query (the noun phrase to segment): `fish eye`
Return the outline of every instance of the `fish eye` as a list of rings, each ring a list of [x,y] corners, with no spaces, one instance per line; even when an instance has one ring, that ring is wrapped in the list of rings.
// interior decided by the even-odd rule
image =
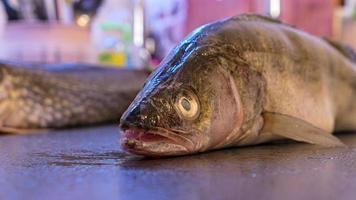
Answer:
[[[192,94],[185,94],[180,96],[179,96],[177,101],[176,104],[176,109],[178,112],[183,118],[192,120],[196,118],[198,116],[199,112],[199,105],[198,100],[196,96]]]
[[[184,97],[180,99],[180,103],[183,109],[185,109],[185,111],[189,112],[191,109],[191,105],[189,101],[186,97]]]

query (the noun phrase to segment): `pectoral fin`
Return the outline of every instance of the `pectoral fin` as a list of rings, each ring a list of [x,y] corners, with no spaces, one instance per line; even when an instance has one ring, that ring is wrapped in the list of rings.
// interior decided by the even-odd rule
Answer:
[[[315,126],[303,120],[290,116],[282,114],[269,112],[265,112],[263,115],[264,119],[264,123],[263,132],[267,132],[287,138],[298,141],[303,142],[325,146],[329,147],[333,147],[346,146],[345,144],[341,142],[338,138],[334,136],[330,133]]]

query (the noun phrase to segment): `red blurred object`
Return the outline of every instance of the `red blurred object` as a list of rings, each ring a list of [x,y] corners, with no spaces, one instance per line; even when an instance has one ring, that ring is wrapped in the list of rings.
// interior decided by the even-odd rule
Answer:
[[[321,36],[331,36],[332,32],[332,21],[334,0],[281,0],[281,14],[280,19],[310,33]],[[185,33],[187,34],[196,28],[204,24],[220,19],[244,13],[252,13],[268,14],[268,0],[188,0],[188,13]]]
[[[333,17],[334,1],[332,0],[283,0],[282,9],[282,13],[281,18],[282,20],[310,33],[320,36],[332,36],[332,23]]]
[[[244,13],[250,12],[263,13],[265,6],[265,1],[257,0],[188,0],[188,12],[186,30],[186,34],[190,33],[194,29],[204,24],[224,18]]]

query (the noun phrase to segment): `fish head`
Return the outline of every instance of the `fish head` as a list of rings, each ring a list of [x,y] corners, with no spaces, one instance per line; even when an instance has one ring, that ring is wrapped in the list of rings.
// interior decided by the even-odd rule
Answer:
[[[121,144],[124,150],[136,154],[147,156],[161,156],[182,155],[206,151],[207,150],[218,148],[227,143],[227,138],[241,127],[242,116],[240,98],[232,77],[226,69],[226,63],[222,58],[211,53],[209,47],[191,50],[185,50],[183,52],[176,52],[172,58],[166,59],[156,71],[151,74],[141,91],[123,115],[120,121],[120,128],[122,129],[121,140]]]

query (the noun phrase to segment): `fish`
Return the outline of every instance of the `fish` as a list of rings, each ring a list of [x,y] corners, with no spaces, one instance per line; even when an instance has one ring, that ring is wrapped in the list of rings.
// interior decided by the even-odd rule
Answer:
[[[266,16],[250,14],[243,14],[207,24],[195,30],[176,46],[149,77],[142,89],[120,119],[120,144],[123,150],[130,153],[150,157],[175,156],[191,154],[231,147],[248,146],[282,140],[289,140],[319,145],[323,147],[346,147],[333,133],[344,130],[356,130],[356,54],[352,48],[342,43],[312,35],[280,21]]]
[[[130,104],[142,87],[149,73],[145,71],[124,69],[118,69],[82,63],[40,64],[17,63],[2,61],[0,64],[0,133],[10,133],[25,134],[54,129],[118,121],[120,117]]]

